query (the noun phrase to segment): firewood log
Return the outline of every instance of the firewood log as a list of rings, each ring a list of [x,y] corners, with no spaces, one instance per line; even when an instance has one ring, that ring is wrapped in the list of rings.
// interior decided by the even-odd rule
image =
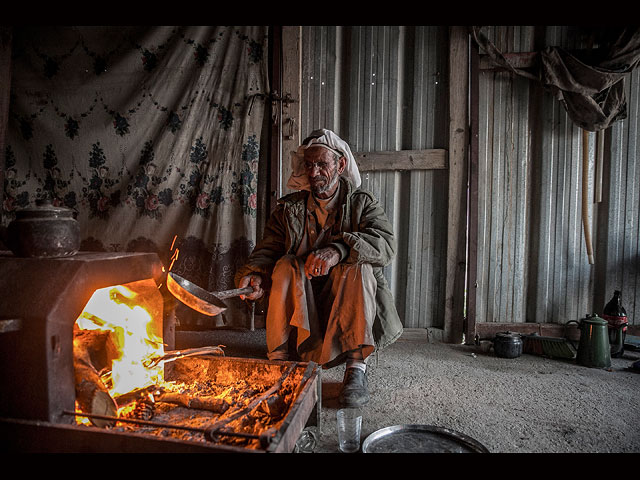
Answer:
[[[74,356],[78,355],[84,357],[98,371],[107,366],[108,358],[107,359],[106,345],[110,332],[98,330],[84,330],[75,325],[74,328]]]
[[[220,414],[224,413],[230,406],[225,400],[212,396],[205,396],[195,397],[184,394],[171,392],[167,392],[156,396],[156,402],[164,402],[179,405],[188,408],[205,410]]]
[[[81,411],[85,413],[117,417],[117,407],[116,403],[109,393],[91,359],[91,351],[99,341],[99,336],[94,334],[74,336],[73,360],[75,375],[75,381],[76,399]],[[90,418],[91,423],[99,427],[113,426],[116,422],[109,420]],[[80,330],[78,332],[88,332]]]
[[[287,411],[288,406],[286,400],[282,395],[278,394],[274,394],[269,397],[263,400],[259,407],[259,409],[268,415],[273,421],[280,419]]]

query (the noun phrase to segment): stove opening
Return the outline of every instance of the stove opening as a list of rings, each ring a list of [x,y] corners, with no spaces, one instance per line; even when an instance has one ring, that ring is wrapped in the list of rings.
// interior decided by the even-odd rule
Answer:
[[[164,379],[164,364],[160,360],[164,354],[162,314],[163,300],[153,280],[149,279],[96,290],[75,322],[73,348],[76,395],[76,410],[89,414],[116,417],[122,413],[117,403],[121,396],[155,385],[161,384]],[[77,417],[77,423],[90,423],[97,426],[113,425],[113,421],[92,417]]]
[[[75,322],[73,329],[73,358],[76,399],[74,411],[66,411],[65,415],[74,415],[77,426],[128,434],[142,434],[159,438],[261,450],[275,447],[290,425],[294,414],[307,419],[318,397],[316,389],[317,365],[291,362],[270,362],[265,360],[224,357],[224,345],[199,347],[178,351],[167,351],[163,339],[163,298],[153,280],[149,279],[96,290]],[[297,421],[290,437],[305,424]],[[290,450],[291,441],[284,445]]]

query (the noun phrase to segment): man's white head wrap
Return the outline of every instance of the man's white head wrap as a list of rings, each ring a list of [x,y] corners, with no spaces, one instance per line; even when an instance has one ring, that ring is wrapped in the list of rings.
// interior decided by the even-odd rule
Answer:
[[[287,183],[287,187],[294,190],[310,190],[310,184],[304,166],[304,153],[306,149],[313,147],[322,147],[327,148],[346,158],[346,166],[341,176],[348,178],[357,189],[361,183],[361,179],[355,159],[348,144],[332,131],[327,129],[320,129],[314,131],[310,134],[311,140],[304,144],[300,145],[296,151],[291,153],[291,161],[292,173]]]

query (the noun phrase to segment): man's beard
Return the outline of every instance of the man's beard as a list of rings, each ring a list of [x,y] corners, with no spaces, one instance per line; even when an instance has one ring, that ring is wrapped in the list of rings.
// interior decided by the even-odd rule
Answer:
[[[338,182],[339,176],[338,172],[334,172],[334,175],[329,179],[328,177],[320,175],[314,177],[314,180],[322,180],[322,183],[317,184],[309,177],[310,187],[312,192],[314,196],[318,196],[322,194],[331,190],[336,184]]]

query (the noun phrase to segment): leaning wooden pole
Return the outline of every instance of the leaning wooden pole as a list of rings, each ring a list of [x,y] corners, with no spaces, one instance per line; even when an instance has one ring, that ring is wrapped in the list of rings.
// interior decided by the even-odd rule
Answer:
[[[468,141],[469,47],[469,35],[465,26],[451,26],[449,30],[449,137],[448,160],[448,210],[444,324],[444,342],[449,343],[460,343],[464,337],[466,250]]]
[[[582,129],[582,136],[583,143],[582,168],[582,220],[583,224],[585,241],[588,259],[590,265],[594,265],[594,258],[592,246],[591,233],[589,221],[589,198],[588,194],[589,164],[589,151],[588,147],[589,137],[589,131]]]

